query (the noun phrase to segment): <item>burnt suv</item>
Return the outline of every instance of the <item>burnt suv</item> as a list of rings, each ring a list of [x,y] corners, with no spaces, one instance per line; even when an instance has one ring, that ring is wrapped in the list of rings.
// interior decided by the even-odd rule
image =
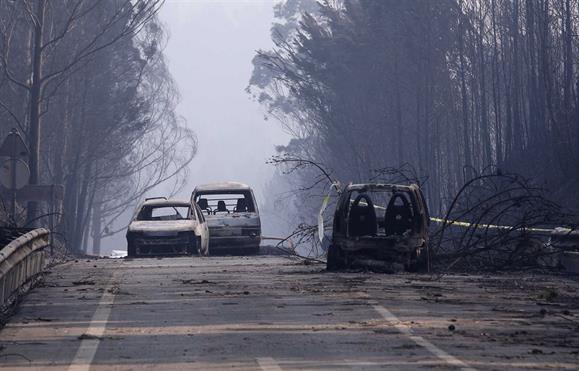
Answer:
[[[196,186],[191,197],[191,201],[199,205],[207,221],[209,230],[209,245],[212,252],[225,252],[237,254],[258,254],[261,240],[261,221],[256,201],[252,189],[246,184],[235,182],[223,182]]]
[[[418,185],[366,184],[351,184],[342,192],[337,204],[334,217],[332,241],[327,254],[327,269],[331,271],[361,266],[381,266],[396,270],[395,267],[403,267],[407,270],[414,271],[424,268],[426,263],[426,250],[428,243],[429,216],[426,202]]]

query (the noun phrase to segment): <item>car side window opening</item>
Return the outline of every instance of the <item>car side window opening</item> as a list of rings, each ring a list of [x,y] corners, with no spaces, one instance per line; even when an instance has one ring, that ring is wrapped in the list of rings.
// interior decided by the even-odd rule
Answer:
[[[207,192],[200,192],[195,195],[195,200],[199,206],[207,215],[211,215],[250,212],[256,212],[254,201],[250,191],[217,191],[213,192],[209,191]]]

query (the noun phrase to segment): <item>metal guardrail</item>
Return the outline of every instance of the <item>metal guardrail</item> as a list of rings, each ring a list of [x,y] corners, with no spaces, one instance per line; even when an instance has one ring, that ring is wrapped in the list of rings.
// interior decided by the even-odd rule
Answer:
[[[45,262],[44,248],[50,245],[50,233],[48,229],[40,228],[27,233],[14,240],[0,250],[0,307],[6,305],[10,299],[18,290],[21,286],[43,270]]]
[[[555,228],[550,235],[551,243],[556,246],[562,249],[566,250],[579,251],[579,230],[573,230],[566,228]]]

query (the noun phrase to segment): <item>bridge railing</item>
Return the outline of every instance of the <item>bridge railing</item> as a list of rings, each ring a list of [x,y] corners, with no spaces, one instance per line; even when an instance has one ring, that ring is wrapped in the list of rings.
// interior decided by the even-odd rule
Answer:
[[[50,234],[49,230],[43,228],[39,228],[24,234],[11,242],[0,250],[0,306],[3,308],[20,288],[43,270],[45,263],[45,255],[44,250],[50,243]]]

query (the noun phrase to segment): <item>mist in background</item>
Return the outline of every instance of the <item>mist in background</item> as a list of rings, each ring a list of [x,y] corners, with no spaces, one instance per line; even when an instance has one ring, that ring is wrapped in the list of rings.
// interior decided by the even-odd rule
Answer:
[[[170,71],[176,82],[181,95],[181,102],[178,107],[178,113],[186,119],[188,125],[197,135],[199,146],[198,152],[190,166],[190,175],[187,186],[179,193],[179,197],[188,198],[195,185],[204,183],[229,180],[247,183],[253,187],[259,204],[263,206],[264,188],[274,170],[266,161],[275,151],[274,146],[287,143],[289,137],[273,122],[264,121],[264,110],[245,92],[252,69],[251,61],[257,49],[271,47],[270,29],[273,18],[273,1],[260,1],[168,0],[160,12],[160,19],[165,24],[170,37],[165,53]]]
[[[275,146],[288,143],[289,137],[276,122],[264,120],[264,108],[252,100],[246,89],[253,67],[251,61],[258,49],[271,49],[270,29],[273,19],[274,1],[212,0],[167,0],[158,15],[170,37],[164,51],[168,67],[181,96],[176,112],[186,120],[186,126],[195,132],[198,142],[198,153],[188,167],[189,174],[185,187],[177,193],[176,198],[188,199],[196,185],[224,181],[238,181],[250,185],[254,190],[262,216],[264,233],[271,233],[271,224],[267,220],[280,220],[266,211],[266,189],[276,169],[265,162],[275,153]],[[105,239],[102,254],[106,255],[113,250],[124,250],[126,246],[124,232]],[[172,192],[170,182],[148,192],[147,197],[163,196]],[[122,222],[128,222],[132,211],[130,209]]]

